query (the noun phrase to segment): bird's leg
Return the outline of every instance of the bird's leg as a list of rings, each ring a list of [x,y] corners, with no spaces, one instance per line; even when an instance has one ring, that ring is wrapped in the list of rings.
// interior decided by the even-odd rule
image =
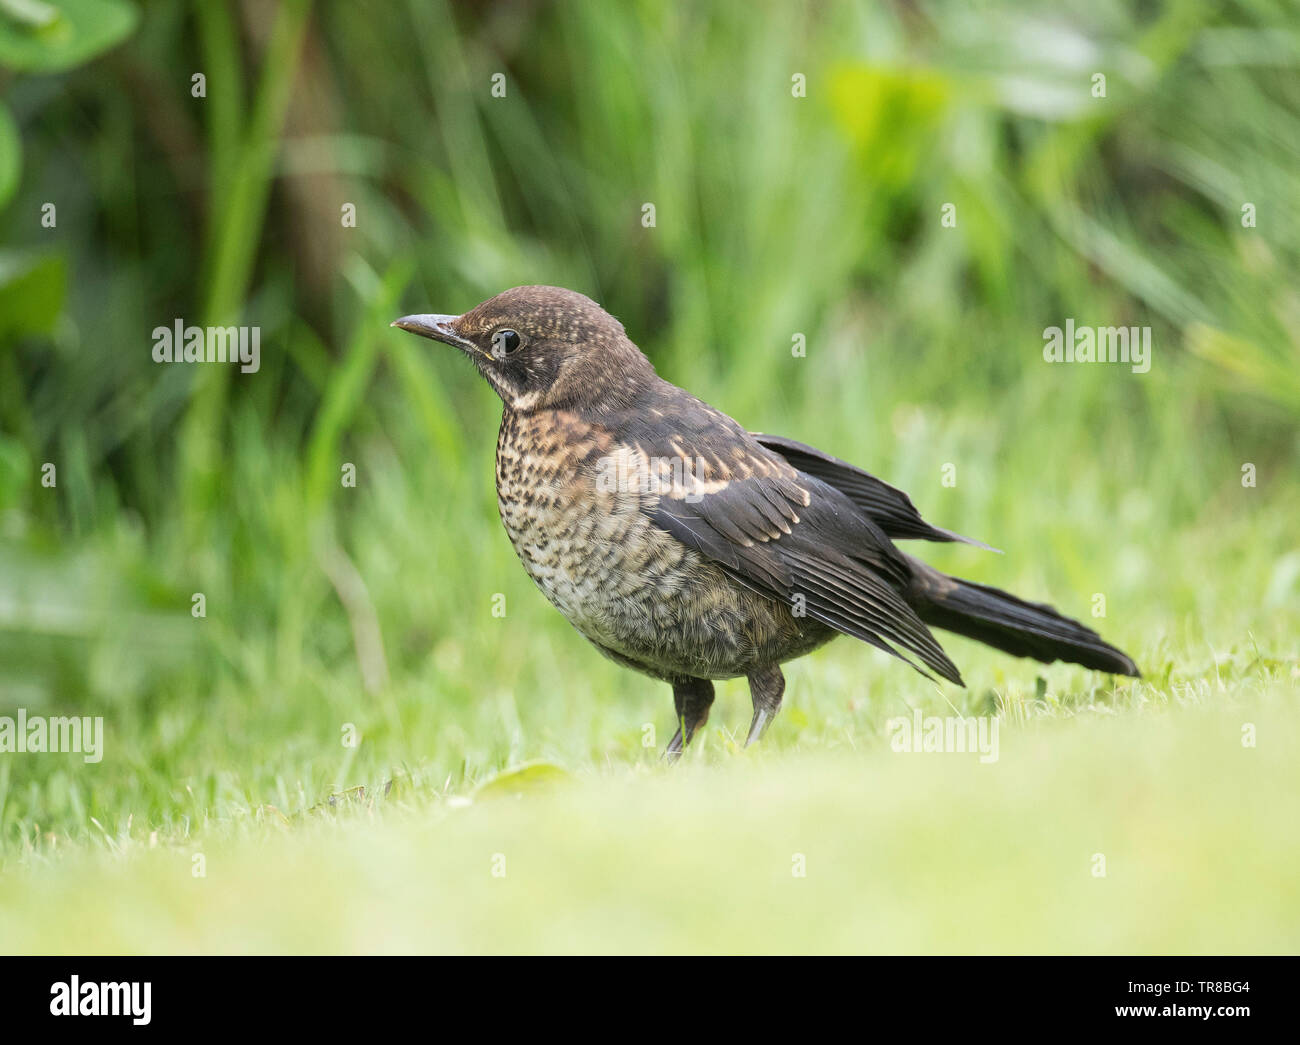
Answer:
[[[779,665],[771,665],[748,676],[754,712],[746,743],[746,748],[760,739],[781,707],[785,681]]]
[[[673,696],[679,728],[669,743],[664,755],[665,760],[675,761],[692,738],[698,728],[706,723],[714,697],[714,687],[710,680],[696,678],[687,678],[673,682]]]

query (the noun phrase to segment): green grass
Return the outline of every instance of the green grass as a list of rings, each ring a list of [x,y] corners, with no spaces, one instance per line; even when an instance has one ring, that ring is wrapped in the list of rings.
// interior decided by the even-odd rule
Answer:
[[[946,551],[969,572],[1087,611],[1089,594],[1063,582],[1072,569],[1136,574],[1112,590],[1103,630],[1136,654],[1148,677],[1120,683],[1073,667],[1016,661],[957,638],[947,642],[970,687],[933,686],[887,657],[846,639],[790,666],[786,708],[760,749],[738,749],[749,716],[744,683],[724,684],[708,731],[676,770],[657,761],[672,724],[668,688],[605,663],[530,589],[486,504],[452,505],[468,516],[440,532],[491,531],[471,561],[444,540],[419,551],[420,531],[396,524],[358,554],[391,657],[408,641],[418,666],[368,694],[354,660],[330,675],[306,669],[295,685],[253,674],[276,659],[276,636],[238,641],[207,692],[186,692],[151,716],[107,708],[108,755],[91,768],[70,754],[0,763],[8,865],[0,895],[0,937],[18,951],[497,950],[1279,951],[1294,945],[1300,898],[1284,871],[1299,854],[1290,809],[1300,755],[1296,610],[1270,547],[1285,541],[1285,512],[1200,528],[1117,543],[1103,517],[1060,516],[1064,538],[1033,540],[1044,503],[1007,491],[981,533],[1009,547],[1006,559],[959,548]],[[913,707],[931,714],[1000,714],[1000,761],[981,766],[973,756],[893,753],[885,721]],[[560,767],[572,780],[552,793],[464,802],[501,770],[538,760]],[[128,654],[108,654],[106,686],[120,685]],[[214,613],[177,627],[238,631]],[[789,876],[794,852],[808,855],[810,881]],[[361,729],[360,748],[342,747],[345,721]],[[490,859],[506,853],[507,881],[491,877]],[[491,616],[492,592],[506,593],[507,617]],[[1095,852],[1106,854],[1107,879],[1091,877]],[[1255,723],[1258,747],[1242,747],[1242,725]],[[193,854],[205,856],[207,878],[191,879]]]
[[[1300,783],[1300,736],[1291,688],[1248,673],[1198,697],[1117,716],[1105,704],[1078,721],[1031,721],[1004,732],[998,762],[982,766],[973,756],[893,753],[852,730],[822,744],[739,754],[712,736],[699,756],[670,771],[642,759],[587,767],[539,794],[484,796],[465,806],[417,795],[350,799],[351,808],[289,819],[269,807],[247,808],[186,838],[153,841],[140,831],[110,839],[73,862],[48,855],[5,882],[0,928],[6,947],[25,952],[742,952],[1014,952],[1115,953],[1287,952],[1300,932],[1300,890],[1290,869],[1300,854],[1292,797]],[[1242,747],[1242,723],[1257,728],[1258,748]]]
[[[237,4],[156,5],[100,38],[126,41],[79,67],[0,71],[0,714],[103,715],[105,757],[0,755],[0,946],[14,950],[1286,950],[1296,938],[1294,816],[1300,648],[1295,287],[1300,284],[1300,118],[1290,8],[1281,2],[1023,5],[769,5],[574,4],[483,10],[413,2],[378,20],[355,6],[290,2],[256,22]],[[708,732],[676,770],[656,760],[673,727],[668,688],[605,662],[533,590],[498,524],[491,481],[497,400],[462,362],[387,327],[404,311],[461,311],[508,285],[556,283],[591,293],[620,318],[662,373],[748,425],[814,443],[906,489],[928,519],[1006,550],[910,546],[944,570],[1054,603],[1131,653],[1145,672],[1138,683],[1008,658],[961,639],[943,637],[969,688],[935,687],[894,660],[847,639],[789,666],[786,707],[759,750],[736,749],[750,715],[744,683],[723,684]],[[149,330],[175,318],[260,325],[264,365],[252,376],[152,365]],[[1045,365],[1042,330],[1072,317],[1087,325],[1151,325],[1152,371]],[[891,752],[885,722],[910,711],[1000,716],[1001,760]],[[555,765],[568,784],[513,800],[511,769]],[[207,70],[207,99],[187,93],[193,69]],[[340,203],[356,204],[357,228],[339,226]],[[31,218],[57,199],[56,230]],[[790,877],[793,853],[808,856],[808,878]],[[1095,70],[1108,74],[1106,99],[1090,95]],[[495,72],[507,73],[507,98],[488,93]]]

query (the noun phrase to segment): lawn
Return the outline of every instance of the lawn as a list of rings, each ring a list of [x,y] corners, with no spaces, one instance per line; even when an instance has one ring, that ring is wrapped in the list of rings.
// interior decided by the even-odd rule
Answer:
[[[13,756],[0,765],[7,862],[0,897],[0,936],[13,951],[809,951],[1286,952],[1300,936],[1300,893],[1291,874],[1300,840],[1294,808],[1300,772],[1295,554],[1283,555],[1294,511],[1265,505],[1176,529],[1141,509],[1062,514],[1070,483],[1057,476],[1019,487],[989,471],[1005,492],[962,528],[1005,547],[1005,557],[967,548],[932,549],[945,567],[1055,601],[1088,619],[1092,586],[1109,590],[1103,632],[1135,654],[1145,678],[1121,681],[1076,668],[1014,660],[956,637],[946,640],[969,688],[930,683],[882,654],[845,639],[790,665],[786,707],[760,747],[740,749],[749,714],[744,683],[723,684],[710,726],[676,768],[657,759],[672,728],[669,689],[599,658],[530,587],[491,513],[490,491],[441,507],[460,522],[429,522],[427,546],[414,527],[370,521],[358,557],[387,649],[406,641],[425,651],[407,677],[369,689],[356,660],[331,673],[307,670],[298,682],[247,678],[230,664],[148,716],[106,706],[106,758],[91,766],[75,755]],[[889,719],[925,714],[997,716],[998,755],[893,751]],[[211,603],[206,620],[180,613],[120,622],[135,642],[204,651],[208,639],[184,639],[184,628],[241,634]],[[117,638],[104,640],[94,663],[111,679],[133,669]],[[436,534],[488,530],[472,557]],[[377,493],[369,513],[414,512]],[[275,663],[275,636],[242,638]],[[999,458],[1013,475],[1023,466],[1011,447]],[[495,593],[505,594],[506,616],[493,616]],[[394,469],[392,496],[411,479]],[[490,432],[475,451],[489,464]]]
[[[389,793],[347,794],[289,817],[273,806],[235,806],[190,832],[155,838],[142,829],[111,832],[69,854],[48,847],[5,881],[0,926],[6,949],[36,953],[633,952],[1290,953],[1300,932],[1300,888],[1291,872],[1300,853],[1294,798],[1300,783],[1294,682],[1259,666],[1224,664],[1217,680],[1121,695],[1100,691],[1066,718],[1027,698],[1016,711],[1029,717],[1002,733],[998,762],[981,764],[976,755],[893,753],[856,722],[821,726],[822,737],[743,753],[719,730],[683,766],[665,770],[648,754],[573,765],[569,773],[523,770],[474,791],[395,782]],[[1258,746],[1242,746],[1244,724],[1254,724]]]
[[[392,5],[383,18],[349,5],[85,2],[0,9],[0,712],[103,719],[104,756],[0,752],[0,950],[20,952],[498,951],[1284,952],[1300,941],[1295,802],[1300,764],[1300,310],[1300,107],[1293,10],[1284,3],[956,4]],[[674,727],[669,689],[600,658],[533,589],[500,528],[492,483],[499,401],[455,353],[388,327],[407,312],[459,313],[512,285],[563,284],[600,300],[666,376],[747,425],[815,445],[907,490],[928,520],[1002,549],[908,544],[940,569],[1059,606],[1135,657],[1141,680],[1019,660],[941,634],[968,687],[936,684],[849,638],[789,665],[785,707],[760,747],[739,748],[750,715],[744,682],[724,683],[707,729],[677,767],[658,761]],[[257,371],[154,363],[151,332],[177,322],[255,327],[263,353]],[[1149,332],[1150,367],[1047,361],[1044,332],[1068,324]],[[997,755],[895,751],[893,720],[916,715],[997,722]],[[16,23],[50,17],[70,20],[43,34]]]

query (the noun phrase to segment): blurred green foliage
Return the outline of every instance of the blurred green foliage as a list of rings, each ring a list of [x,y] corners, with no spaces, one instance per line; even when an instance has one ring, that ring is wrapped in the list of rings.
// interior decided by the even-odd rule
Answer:
[[[819,444],[910,490],[927,517],[1011,551],[1005,560],[950,547],[929,550],[936,564],[1086,613],[1093,592],[1108,594],[1107,635],[1134,653],[1163,691],[1234,662],[1233,678],[1287,674],[1300,614],[1295,485],[1300,405],[1300,35],[1290,2],[780,3],[353,4],[0,0],[0,710],[106,715],[109,752],[97,768],[53,758],[0,761],[0,852],[28,851],[48,834],[98,838],[88,820],[174,831],[271,802],[288,812],[404,766],[452,787],[524,756],[578,763],[642,759],[641,723],[668,719],[662,688],[603,663],[530,588],[496,523],[490,464],[498,403],[467,366],[387,327],[403,311],[460,312],[509,286],[540,281],[585,291],[615,313],[664,374],[749,424]],[[874,732],[897,702],[969,708],[1032,698],[1035,669],[953,641],[972,690],[944,697],[848,642],[794,668],[790,712],[772,733],[776,745]],[[1151,325],[1155,344],[1152,372],[1044,364],[1042,330],[1071,318],[1088,325]],[[150,331],[175,320],[261,327],[261,370],[155,365]],[[1041,669],[1057,707],[1108,702],[1079,670]],[[340,746],[342,724],[359,724],[362,747]],[[357,465],[357,488],[339,483],[343,463]],[[206,595],[207,617],[189,616],[194,592]],[[490,615],[493,594],[507,595],[507,618]],[[1241,486],[1245,462],[1258,468],[1258,488]]]

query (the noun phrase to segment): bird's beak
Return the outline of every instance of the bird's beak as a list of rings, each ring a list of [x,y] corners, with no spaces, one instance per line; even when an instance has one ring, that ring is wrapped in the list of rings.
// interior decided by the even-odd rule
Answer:
[[[460,336],[455,329],[455,322],[461,317],[453,315],[433,314],[417,314],[406,316],[393,321],[390,325],[430,339],[442,342],[475,354],[480,351],[472,342]]]

